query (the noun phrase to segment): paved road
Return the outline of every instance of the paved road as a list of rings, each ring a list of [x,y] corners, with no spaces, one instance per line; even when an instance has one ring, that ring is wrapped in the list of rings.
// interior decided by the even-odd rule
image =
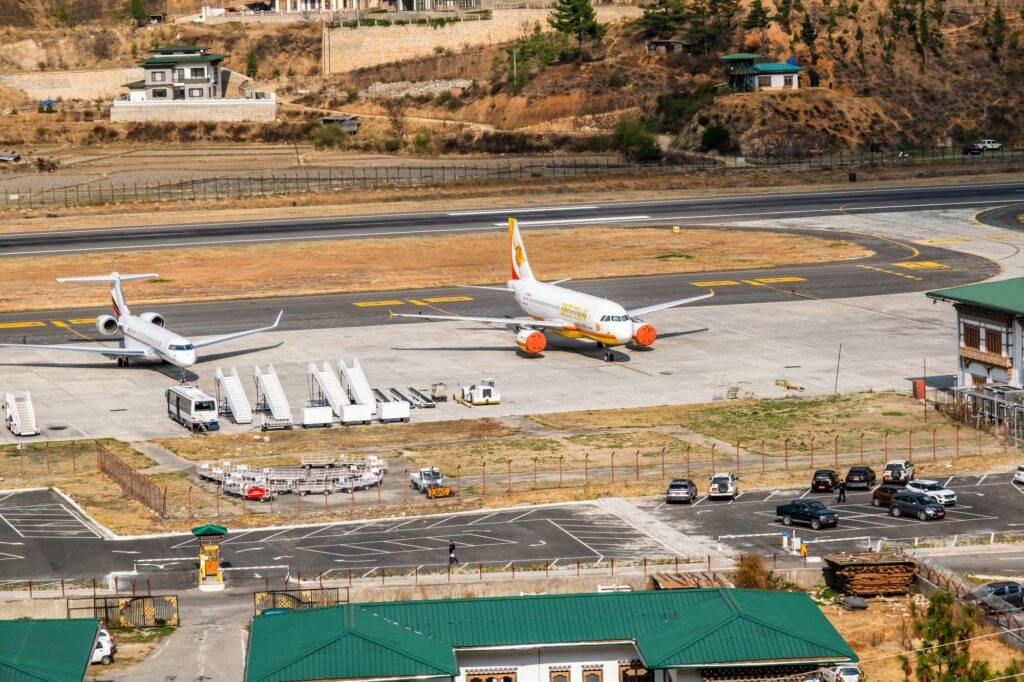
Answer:
[[[1024,202],[1012,205],[996,207],[979,213],[976,217],[979,222],[996,227],[1015,230],[1019,231],[1024,230],[1024,225],[1017,218],[1017,216],[1024,214]]]
[[[883,212],[913,211],[993,206],[1020,201],[1024,183],[1014,183],[959,184],[943,186],[792,193],[788,192],[716,198],[625,202],[528,208],[506,208],[444,212],[403,213],[386,215],[233,222],[9,234],[0,236],[0,256],[30,255],[160,248],[175,248],[232,244],[468,232],[503,229],[507,215],[519,217],[522,227],[567,227],[608,223],[617,225],[672,224],[706,224],[747,220]]]
[[[922,291],[978,281],[998,274],[998,265],[980,257],[933,246],[904,244],[858,233],[799,231],[855,241],[876,252],[868,259],[765,269],[572,281],[569,287],[614,299],[629,308],[664,300],[670,300],[714,289],[717,295],[699,305],[722,305],[822,298],[830,299]],[[174,331],[190,336],[222,333],[269,324],[279,309],[286,311],[280,329],[293,330],[373,325],[386,323],[388,308],[400,313],[424,310],[497,317],[522,315],[509,294],[503,292],[461,288],[432,289],[241,300],[188,304],[161,305],[156,307]],[[0,340],[7,342],[49,343],[85,341],[77,332],[97,338],[92,321],[97,314],[110,314],[107,308],[82,308],[0,315]],[[393,323],[418,323],[407,318],[394,318]],[[131,284],[125,291],[131,303]]]

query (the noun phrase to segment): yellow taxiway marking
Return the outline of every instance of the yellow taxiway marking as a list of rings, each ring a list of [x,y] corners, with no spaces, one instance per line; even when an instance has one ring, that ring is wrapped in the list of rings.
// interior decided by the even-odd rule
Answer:
[[[741,283],[737,281],[727,280],[723,280],[719,281],[709,281],[691,282],[691,286],[704,287],[716,287],[738,285]]]
[[[731,280],[713,281],[691,282],[691,286],[706,287],[715,287],[737,285],[742,283],[754,286],[766,286],[771,284],[801,282],[806,280],[801,277],[789,276],[791,277],[776,277],[760,278],[736,281]]]
[[[780,277],[758,278],[756,281],[762,284],[787,283],[806,281],[805,278],[793,276],[788,277]]]
[[[938,244],[963,243],[972,241],[972,239],[965,237],[948,237],[944,238],[937,238],[917,240],[917,243],[922,244],[932,244],[930,245]]]
[[[29,321],[23,322],[0,323],[0,329],[13,329],[18,328],[41,327],[46,326],[46,323],[41,321]]]
[[[939,263],[928,261],[909,261],[907,262],[901,262],[893,263],[894,266],[909,269],[949,269],[949,266]]]
[[[77,318],[68,320],[68,324],[75,325],[83,325],[94,324],[97,320],[94,318]]]
[[[865,265],[857,265],[861,268],[896,276],[908,279],[922,281],[923,278],[915,276],[871,266]]]
[[[396,299],[376,301],[365,301],[353,302],[353,305],[360,307],[401,306],[407,302],[415,305],[424,306],[429,306],[433,304],[455,302],[470,301],[475,300],[471,297],[465,296],[452,296],[448,297],[427,297],[420,299],[408,299],[400,300]]]

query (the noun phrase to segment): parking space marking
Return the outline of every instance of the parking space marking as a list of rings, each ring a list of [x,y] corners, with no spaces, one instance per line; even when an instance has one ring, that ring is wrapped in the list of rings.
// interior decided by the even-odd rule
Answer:
[[[395,540],[369,540],[365,542],[357,542],[304,546],[295,547],[296,549],[324,554],[331,556],[359,558],[376,557],[413,552],[434,551],[439,552],[447,549],[450,540],[464,548],[473,548],[519,544],[515,541],[474,533],[461,533],[451,537],[429,536],[417,536]]]
[[[101,536],[62,504],[38,504],[34,505],[0,507],[0,518],[16,533],[22,538],[39,539],[97,539]]]
[[[988,474],[984,474],[979,480],[978,483],[975,484],[976,486],[980,486],[984,481],[987,478]]]

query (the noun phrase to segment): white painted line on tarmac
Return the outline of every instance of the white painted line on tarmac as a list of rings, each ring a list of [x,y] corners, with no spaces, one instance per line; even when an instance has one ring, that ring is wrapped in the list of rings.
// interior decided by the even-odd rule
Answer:
[[[950,482],[953,480],[954,476],[950,476],[943,484],[943,487],[948,488]]]
[[[474,520],[465,525],[467,526],[476,524],[477,523],[482,522],[496,515],[496,513],[492,513],[484,516],[480,518]]]
[[[987,478],[988,474],[984,474],[975,485],[976,486],[980,486],[984,481]]]
[[[637,216],[624,216],[601,218],[558,219],[548,220],[526,221],[519,221],[519,226],[527,227],[532,226],[565,225],[616,222],[622,222],[652,220],[651,216],[643,215]],[[495,226],[506,226],[506,223],[494,223]]]
[[[262,550],[264,548],[261,546],[259,547],[252,547],[235,551],[234,554],[242,553],[250,551]]]
[[[575,205],[571,206],[565,206],[545,207],[521,209],[495,209],[470,211],[448,212],[447,215],[452,216],[470,216],[477,215],[510,214],[508,215],[554,211],[566,211],[595,210],[601,208],[595,205]]]

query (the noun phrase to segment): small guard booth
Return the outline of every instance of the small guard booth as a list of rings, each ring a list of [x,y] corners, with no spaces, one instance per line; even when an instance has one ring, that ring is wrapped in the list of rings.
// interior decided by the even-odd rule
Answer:
[[[226,528],[211,523],[193,528],[191,532],[198,538],[200,551],[199,556],[199,589],[205,591],[220,591],[224,589],[221,561],[220,546],[228,532]]]

